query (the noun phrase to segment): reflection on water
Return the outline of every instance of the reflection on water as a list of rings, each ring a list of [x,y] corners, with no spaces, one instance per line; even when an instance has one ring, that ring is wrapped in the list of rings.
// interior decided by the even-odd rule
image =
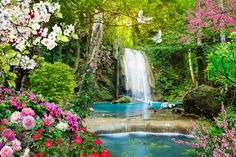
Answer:
[[[189,141],[193,138],[190,137],[182,134],[170,133],[152,133],[138,132],[135,132],[131,133],[127,133],[107,134],[99,135],[99,137],[103,142],[105,147],[111,151],[112,155],[111,157],[187,157],[186,151],[190,149],[188,146],[176,144],[170,139],[174,138],[178,140],[182,140]]]

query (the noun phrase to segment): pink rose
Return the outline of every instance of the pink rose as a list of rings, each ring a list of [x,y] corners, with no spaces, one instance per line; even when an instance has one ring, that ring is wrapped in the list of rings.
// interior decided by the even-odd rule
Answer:
[[[23,108],[21,113],[21,117],[30,116],[34,117],[35,115],[34,109],[33,111],[31,108]]]
[[[12,148],[14,151],[18,151],[22,149],[21,146],[21,142],[18,140],[16,139],[12,141]]]
[[[30,151],[31,150],[27,147],[24,152],[23,156],[20,157],[30,157],[29,153]]]
[[[3,157],[12,157],[13,153],[13,152],[12,148],[8,146],[4,146],[1,150],[0,152],[0,156]]]
[[[16,111],[11,115],[10,120],[12,123],[16,123],[17,124],[21,122],[21,113],[18,111]]]
[[[12,141],[15,139],[15,133],[10,129],[9,128],[5,129],[2,133],[2,136],[6,138],[7,140]]]
[[[34,128],[35,126],[35,121],[34,117],[30,116],[25,116],[23,119],[22,124],[23,122],[23,126],[26,130],[30,130]]]
[[[53,117],[50,115],[49,116],[45,116],[44,120],[43,118],[43,123],[44,121],[45,126],[52,126],[53,125],[55,121]]]

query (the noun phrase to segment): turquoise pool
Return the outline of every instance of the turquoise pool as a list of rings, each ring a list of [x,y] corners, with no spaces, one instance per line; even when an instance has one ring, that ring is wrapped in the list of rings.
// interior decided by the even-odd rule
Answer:
[[[95,113],[104,115],[108,116],[119,117],[124,117],[140,115],[147,113],[147,112],[149,105],[147,104],[141,103],[137,103],[121,104],[103,103],[97,103],[93,105],[93,107],[95,111]]]
[[[183,145],[176,144],[176,143],[172,141],[172,137],[178,140],[182,140],[189,141],[192,139],[191,137],[186,135],[175,133],[155,133],[137,132],[133,132],[131,133],[127,133],[107,134],[99,135],[99,137],[103,142],[105,147],[109,149],[110,150],[112,155],[111,157],[186,157],[190,156],[185,152],[191,148],[189,146]]]

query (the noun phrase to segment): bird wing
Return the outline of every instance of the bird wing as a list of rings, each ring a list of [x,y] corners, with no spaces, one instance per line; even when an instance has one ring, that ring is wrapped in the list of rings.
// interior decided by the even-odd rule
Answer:
[[[140,23],[144,23],[146,22],[142,19],[144,18],[139,18],[136,20]]]
[[[153,19],[153,17],[144,17],[144,19],[145,21],[149,21]]]
[[[156,43],[161,43],[162,41],[162,39],[158,39],[157,38]]]
[[[143,10],[141,10],[143,9],[139,10],[138,15],[139,18],[143,18]]]
[[[162,35],[162,31],[160,29],[158,32],[153,38],[157,39],[161,39]]]

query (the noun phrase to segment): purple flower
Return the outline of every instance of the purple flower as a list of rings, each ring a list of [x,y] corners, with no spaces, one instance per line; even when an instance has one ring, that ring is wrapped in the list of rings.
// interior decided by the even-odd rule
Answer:
[[[2,142],[0,144],[0,151],[5,145],[5,143],[3,139]]]

